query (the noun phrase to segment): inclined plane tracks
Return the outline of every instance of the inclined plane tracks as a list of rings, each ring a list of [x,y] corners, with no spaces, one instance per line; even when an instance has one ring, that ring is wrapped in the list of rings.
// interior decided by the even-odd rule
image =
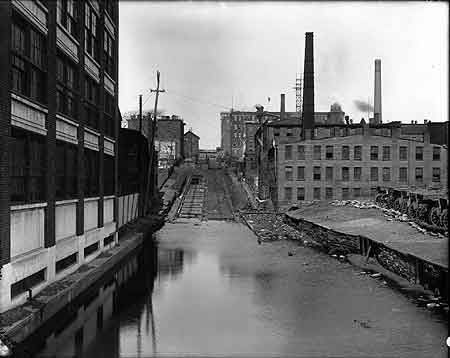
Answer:
[[[178,217],[185,218],[202,218],[203,214],[203,205],[207,186],[204,177],[198,175],[194,175],[188,184],[189,186],[184,194],[178,210]]]

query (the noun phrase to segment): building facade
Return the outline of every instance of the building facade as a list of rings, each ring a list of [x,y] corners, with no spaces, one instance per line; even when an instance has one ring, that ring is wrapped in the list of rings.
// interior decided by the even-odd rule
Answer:
[[[377,187],[442,189],[447,187],[447,147],[431,143],[429,134],[421,141],[401,138],[401,123],[372,126],[367,125],[337,136],[331,136],[300,141],[286,137],[280,138],[277,147],[276,181],[277,185],[277,207],[282,208],[306,200],[319,200],[350,199],[375,196]]]
[[[231,156],[235,160],[244,160],[245,143],[246,141],[247,123],[260,124],[257,116],[257,112],[241,111],[220,112],[221,128],[221,147],[224,151],[225,155]],[[320,124],[343,124],[345,115],[338,103],[331,105],[330,112],[314,112],[315,123]],[[295,112],[265,112],[261,118],[261,122],[269,121],[273,121],[275,116],[285,119],[290,119],[301,125],[301,113]]]
[[[162,116],[157,118],[155,141],[155,147],[158,152],[159,163],[163,166],[172,164],[178,160],[184,158],[184,126],[185,124],[182,119],[174,115],[172,116]]]
[[[118,114],[118,3],[114,1],[56,1],[0,1],[0,63],[2,70],[0,76],[0,151],[2,156],[0,175],[0,312],[26,301],[30,289],[33,295],[53,281],[63,277],[97,256],[101,251],[117,243],[117,139],[119,127]]]
[[[199,148],[199,137],[191,131],[190,130],[184,134],[184,154],[186,159],[189,158],[196,162],[198,158]]]

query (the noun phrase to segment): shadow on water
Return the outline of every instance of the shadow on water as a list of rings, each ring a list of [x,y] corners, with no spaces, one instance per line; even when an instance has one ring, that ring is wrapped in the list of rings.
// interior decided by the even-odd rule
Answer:
[[[59,312],[40,329],[24,341],[16,346],[13,357],[97,357],[101,356],[110,357],[120,357],[120,332],[130,326],[137,328],[136,347],[136,352],[142,352],[140,345],[142,341],[141,335],[144,328],[146,337],[152,336],[153,352],[156,352],[156,330],[154,319],[152,297],[155,281],[159,278],[167,276],[170,280],[176,279],[182,273],[185,260],[192,263],[195,258],[191,253],[186,255],[182,249],[164,250],[158,250],[156,241],[148,237],[143,246],[138,248],[80,296]],[[139,318],[142,311],[142,318]]]

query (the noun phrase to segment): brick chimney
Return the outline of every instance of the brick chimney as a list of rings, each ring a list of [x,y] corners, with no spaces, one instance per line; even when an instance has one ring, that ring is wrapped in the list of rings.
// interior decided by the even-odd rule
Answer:
[[[281,94],[280,105],[280,120],[286,119],[285,118],[285,94]]]
[[[381,89],[381,60],[376,58],[375,63],[375,70],[374,93],[374,124],[381,124],[382,122],[382,112]]]
[[[314,105],[314,66],[313,43],[313,32],[307,32],[305,35],[305,45],[304,68],[303,95],[303,104],[302,113],[303,117],[302,122],[302,135],[303,139],[312,139],[314,136],[314,114],[315,110]]]

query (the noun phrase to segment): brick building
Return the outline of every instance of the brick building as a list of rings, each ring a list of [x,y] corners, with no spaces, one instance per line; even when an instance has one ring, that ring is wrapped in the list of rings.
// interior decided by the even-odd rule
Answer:
[[[447,147],[431,143],[429,131],[424,133],[424,140],[401,139],[402,126],[400,122],[379,125],[362,125],[342,126],[337,134],[335,128],[317,127],[323,134],[307,140],[300,140],[296,137],[288,137],[288,130],[282,131],[275,147],[276,167],[275,175],[276,192],[271,195],[279,209],[304,200],[320,200],[349,199],[363,197],[374,197],[377,186],[388,186],[394,188],[431,188],[436,189],[445,188],[447,184]]]
[[[246,134],[246,123],[260,124],[257,117],[257,112],[241,111],[220,112],[221,128],[221,147],[224,151],[225,155],[231,155],[234,160],[243,160],[245,138],[249,138]],[[334,103],[331,107],[329,112],[314,112],[314,121],[319,124],[340,124],[344,123],[345,114],[341,109],[340,104]],[[301,125],[301,113],[293,112],[286,112],[280,109],[280,112],[265,112],[261,119],[262,122],[269,121],[273,121],[275,117],[286,119],[291,119]]]
[[[115,244],[117,240],[116,228],[117,216],[117,139],[119,127],[117,102],[118,98],[118,3],[114,1],[56,1],[0,1],[0,67],[0,152],[2,157],[0,175],[0,312],[25,301],[29,288],[34,294],[53,281],[62,277],[94,258],[105,248]]]
[[[186,159],[190,158],[195,162],[196,162],[198,158],[199,148],[199,140],[200,138],[190,130],[184,134],[184,155]]]
[[[170,116],[162,116],[157,118],[155,141],[155,147],[158,152],[159,163],[162,165],[169,165],[180,159],[184,158],[184,126],[185,124],[180,117],[174,115]]]

